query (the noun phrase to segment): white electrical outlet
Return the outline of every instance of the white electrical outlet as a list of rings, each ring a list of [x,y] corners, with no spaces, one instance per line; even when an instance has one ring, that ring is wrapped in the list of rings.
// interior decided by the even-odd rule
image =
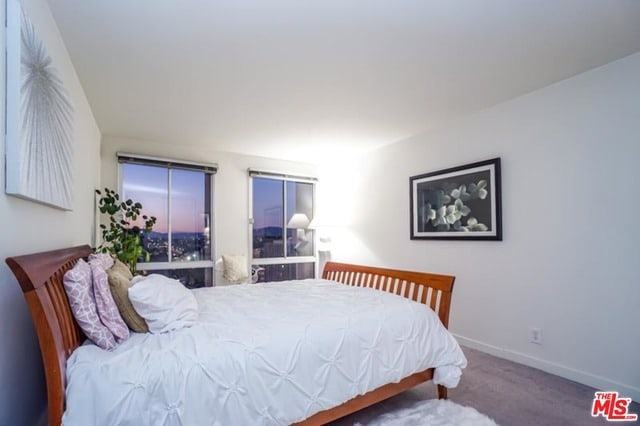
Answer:
[[[529,330],[530,342],[532,343],[541,345],[542,343],[542,332],[541,328],[533,327],[532,326]]]

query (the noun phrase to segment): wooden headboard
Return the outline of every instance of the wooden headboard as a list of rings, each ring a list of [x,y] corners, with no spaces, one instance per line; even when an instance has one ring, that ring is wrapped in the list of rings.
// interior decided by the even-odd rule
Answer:
[[[63,285],[63,274],[73,267],[80,258],[86,258],[91,252],[91,248],[87,245],[76,247],[7,258],[6,262],[16,277],[22,289],[33,319],[39,342],[44,366],[47,388],[49,425],[59,424],[64,410],[64,397],[66,370],[66,361],[72,352],[86,339],[73,317]]]

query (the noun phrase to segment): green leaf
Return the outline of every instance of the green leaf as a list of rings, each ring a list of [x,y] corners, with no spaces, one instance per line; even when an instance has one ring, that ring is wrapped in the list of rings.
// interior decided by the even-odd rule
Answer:
[[[140,237],[141,227],[133,223],[141,214],[142,204],[129,199],[121,201],[118,192],[105,187],[103,192],[96,188],[95,192],[101,196],[98,202],[100,213],[108,216],[108,225],[100,224],[103,243],[97,248],[104,253],[108,253],[126,263],[133,273],[136,269],[136,262],[144,256],[148,259],[151,255],[142,246]],[[157,219],[143,214],[144,226],[144,231],[151,231]]]

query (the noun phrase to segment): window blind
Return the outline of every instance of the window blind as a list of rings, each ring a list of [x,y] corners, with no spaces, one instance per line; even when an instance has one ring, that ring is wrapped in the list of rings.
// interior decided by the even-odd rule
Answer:
[[[134,154],[117,152],[117,158],[119,163],[129,163],[163,167],[174,169],[178,169],[204,172],[212,174],[216,173],[218,168],[217,164],[210,164],[179,160],[156,157]]]
[[[250,177],[262,177],[279,179],[288,180],[292,180],[304,182],[317,182],[319,178],[308,176],[294,175],[290,174],[252,169],[250,168],[248,171]]]

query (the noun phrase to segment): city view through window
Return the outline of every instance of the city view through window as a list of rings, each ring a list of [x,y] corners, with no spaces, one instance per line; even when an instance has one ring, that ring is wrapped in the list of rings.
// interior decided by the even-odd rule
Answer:
[[[157,220],[153,231],[142,236],[143,247],[150,253],[149,262],[140,264],[139,269],[148,273],[160,273],[179,280],[188,288],[193,288],[213,285],[211,201],[213,174],[201,171],[123,162],[121,171],[122,181],[122,195],[124,199],[130,198],[143,205],[143,214],[155,216]],[[314,231],[307,227],[313,217],[314,183],[253,177],[253,208],[252,265],[260,267],[259,282],[311,278],[315,276]],[[290,223],[295,214],[304,216],[303,225]]]
[[[253,208],[252,249],[253,265],[260,267],[259,281],[277,281],[315,277],[314,240],[313,230],[307,228],[313,217],[314,188],[312,183],[269,178],[253,177],[252,185],[253,189]],[[278,263],[263,263],[263,259],[278,259]],[[291,221],[295,214],[299,221]]]
[[[150,254],[150,262],[141,268],[149,273],[160,273],[178,279],[186,286],[191,288],[212,285],[211,232],[211,188],[212,174],[200,171],[186,170],[137,164],[123,163],[122,168],[122,190],[124,199],[130,198],[142,204],[144,214],[156,216],[157,221],[153,231],[142,236],[143,246]],[[209,261],[203,266],[202,261]]]

